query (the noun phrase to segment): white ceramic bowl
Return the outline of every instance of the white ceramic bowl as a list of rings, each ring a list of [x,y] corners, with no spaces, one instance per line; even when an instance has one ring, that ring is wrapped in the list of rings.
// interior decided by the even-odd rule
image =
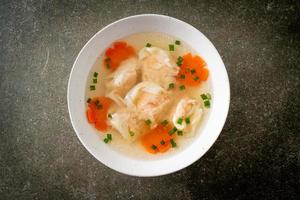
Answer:
[[[87,42],[78,55],[75,61],[70,75],[68,87],[68,107],[72,124],[75,131],[80,141],[91,154],[102,163],[111,168],[122,173],[135,176],[155,176],[162,175],[174,172],[186,167],[199,159],[212,145],[220,134],[226,119],[229,107],[230,97],[229,83],[226,70],[221,58],[214,46],[201,32],[192,26],[180,20],[167,16],[151,14],[144,14],[129,17],[119,20],[105,27],[97,33]],[[172,35],[183,40],[199,53],[207,62],[212,83],[213,104],[209,118],[203,126],[201,134],[187,147],[182,151],[172,156],[157,160],[141,160],[132,158],[112,150],[109,146],[103,143],[96,134],[94,128],[87,122],[86,118],[85,95],[86,81],[91,68],[99,55],[113,42],[118,39],[139,32],[160,32]]]

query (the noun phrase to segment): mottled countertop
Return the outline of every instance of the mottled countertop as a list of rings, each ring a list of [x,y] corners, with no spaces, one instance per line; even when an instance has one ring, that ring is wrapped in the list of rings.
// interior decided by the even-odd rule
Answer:
[[[299,199],[299,179],[300,85],[300,1],[161,1],[152,0],[128,1],[35,1],[28,0],[11,1],[0,1],[0,199],[210,199]],[[231,100],[228,118],[220,136],[211,149],[198,161],[181,171],[161,177],[147,178],[132,177],[115,172],[99,162],[83,147],[72,129],[67,108],[67,84],[71,68],[75,58],[87,40],[104,26],[118,19],[139,13],[155,13],[169,15],[188,22],[200,30],[213,42],[223,59],[229,75],[231,91]]]

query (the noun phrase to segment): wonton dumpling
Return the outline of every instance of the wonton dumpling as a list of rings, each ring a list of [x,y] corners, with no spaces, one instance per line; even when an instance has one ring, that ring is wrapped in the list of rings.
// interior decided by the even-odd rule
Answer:
[[[122,96],[120,97],[124,97],[127,92],[136,84],[137,80],[137,59],[135,58],[129,58],[121,63],[117,70],[108,76],[105,85],[107,89],[106,91],[113,92],[113,93]]]
[[[113,113],[111,118],[109,121],[112,127],[119,132],[122,136],[124,138],[129,141],[133,141],[146,132],[148,128],[143,119],[140,119],[139,113],[134,110],[126,108],[122,108],[117,111],[118,112]]]
[[[201,106],[201,102],[192,98],[184,97],[178,103],[172,116],[172,121],[175,127],[179,130],[183,130],[189,132],[192,136],[194,133],[194,131],[198,123],[201,118],[203,110],[202,110]],[[191,119],[190,120],[190,124],[187,124],[185,120],[187,118]],[[180,118],[183,120],[181,124],[178,124],[178,119]]]
[[[158,85],[152,82],[141,82],[131,89],[126,96],[124,100],[128,108],[133,108],[139,111],[141,117],[146,120],[148,119],[152,121],[151,127],[155,126],[155,122],[157,122],[162,119],[162,116],[168,107],[170,103],[170,98],[168,92],[164,89]]]
[[[175,83],[175,76],[178,74],[179,70],[178,68],[171,57],[170,53],[160,48],[154,47],[146,47],[142,49],[141,49],[139,53],[139,65],[141,68],[142,76],[142,80],[145,81],[149,81],[157,83],[157,84],[166,89],[167,89],[170,83]]]

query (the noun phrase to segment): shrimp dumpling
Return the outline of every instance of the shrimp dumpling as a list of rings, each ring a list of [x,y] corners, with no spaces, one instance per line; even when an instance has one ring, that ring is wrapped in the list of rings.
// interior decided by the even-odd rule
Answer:
[[[164,89],[158,85],[152,82],[141,82],[131,89],[126,96],[124,100],[128,108],[132,108],[137,110],[140,114],[141,118],[145,119],[146,120],[151,120],[151,125],[153,128],[156,124],[156,123],[160,121],[168,108],[170,104],[170,97],[168,92]]]
[[[190,134],[188,135],[193,135],[196,127],[201,118],[203,111],[201,106],[201,102],[195,99],[194,99],[187,97],[183,97],[177,104],[173,113],[172,118],[172,122],[175,127],[179,130],[185,131],[186,132]]]
[[[138,56],[139,56],[139,66],[141,69],[142,77],[142,81],[150,81],[155,83],[166,89],[168,88],[170,83],[175,83],[175,76],[178,74],[179,70],[172,58],[169,52],[157,47],[146,47],[142,49],[141,49]]]
[[[128,141],[133,141],[137,139],[138,137],[146,132],[148,127],[147,126],[144,121],[140,118],[139,113],[134,110],[126,108],[122,108],[113,113],[112,112],[111,118],[109,121],[110,125],[122,135],[122,137]]]
[[[108,93],[114,93],[114,95],[118,95],[122,97],[124,97],[127,92],[136,84],[137,80],[137,58],[133,57],[126,60],[122,62],[115,72],[114,72],[108,76],[105,85],[107,89]]]

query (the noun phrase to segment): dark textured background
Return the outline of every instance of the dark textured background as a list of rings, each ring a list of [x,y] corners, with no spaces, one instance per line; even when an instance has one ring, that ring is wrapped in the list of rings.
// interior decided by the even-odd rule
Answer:
[[[153,0],[127,1],[21,1],[0,1],[0,187],[0,199],[234,199],[299,199],[299,168],[300,80],[300,38],[299,34],[300,22],[300,5],[299,1],[157,1]],[[71,126],[68,114],[66,98],[68,77],[75,57],[88,39],[104,26],[120,18],[141,13],[156,13],[169,15],[188,22],[200,30],[213,42],[223,59],[228,71],[231,87],[231,103],[228,118],[220,137],[207,154],[194,164],[174,174],[152,178],[138,178],[120,174],[104,166],[90,155],[79,142]]]

